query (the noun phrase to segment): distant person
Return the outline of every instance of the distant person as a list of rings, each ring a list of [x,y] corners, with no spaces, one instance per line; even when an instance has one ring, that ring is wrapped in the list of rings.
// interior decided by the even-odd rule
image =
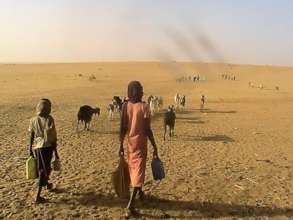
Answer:
[[[206,102],[205,98],[205,95],[202,95],[201,97],[201,101],[200,110],[203,111],[204,110],[205,100]]]
[[[56,159],[60,159],[57,152],[57,134],[53,117],[50,115],[51,111],[51,104],[50,100],[46,99],[41,99],[36,107],[36,111],[37,115],[30,120],[29,129],[30,137],[29,152],[30,156],[36,158],[37,166],[37,174],[39,179],[38,186],[38,190],[35,202],[38,203],[44,202],[46,200],[40,196],[42,187],[46,187],[49,191],[53,189],[53,184],[48,182],[51,171],[51,162],[54,151]]]
[[[119,155],[124,155],[124,151],[123,144],[126,134],[128,134],[128,161],[131,184],[133,189],[130,199],[127,206],[127,211],[126,216],[134,216],[139,214],[135,209],[135,198],[138,193],[140,199],[144,199],[144,192],[142,191],[142,187],[144,183],[145,178],[145,174],[147,154],[147,140],[149,139],[153,147],[153,156],[154,158],[158,157],[157,148],[151,128],[151,124],[150,111],[148,104],[142,101],[143,93],[143,88],[139,81],[131,81],[128,86],[128,95],[129,101],[123,105],[122,110],[122,114],[120,128],[120,146]]]

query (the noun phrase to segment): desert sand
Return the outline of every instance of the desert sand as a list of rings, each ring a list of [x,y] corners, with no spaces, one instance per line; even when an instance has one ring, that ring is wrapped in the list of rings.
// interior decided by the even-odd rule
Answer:
[[[287,67],[211,64],[173,63],[146,63],[127,62],[121,63],[39,64],[0,64],[0,219],[120,219],[127,202],[117,198],[111,184],[111,174],[117,166],[119,142],[118,138],[119,118],[117,113],[113,121],[108,121],[106,108],[113,95],[125,96],[128,82],[132,80],[140,80],[144,86],[145,96],[156,95],[164,97],[164,108],[173,103],[173,98],[176,92],[186,95],[187,106],[184,111],[178,112],[175,130],[175,137],[171,140],[163,141],[162,113],[158,113],[152,120],[152,126],[159,149],[159,155],[165,166],[166,178],[160,182],[155,182],[152,178],[150,166],[152,148],[150,145],[146,176],[145,191],[150,196],[145,204],[138,203],[142,219],[236,219],[240,218],[261,219],[293,219],[293,68]],[[44,191],[43,196],[49,200],[45,204],[36,205],[32,202],[36,192],[36,183],[32,180],[25,180],[25,163],[27,156],[28,135],[27,131],[29,120],[35,113],[35,106],[41,97],[48,97],[53,103],[52,115],[55,119],[58,133],[58,146],[62,164],[62,173],[52,173],[52,182],[56,184],[57,192],[51,193]],[[101,115],[93,119],[91,130],[76,132],[77,110],[83,104],[101,107]],[[206,81],[177,83],[176,77],[193,73],[205,76]],[[236,81],[221,80],[221,73],[230,73],[236,76]],[[203,113],[199,111],[201,93],[208,99]],[[252,88],[248,86],[249,80],[256,85],[264,84],[264,89]],[[88,80],[91,74],[96,75],[96,80]],[[275,86],[279,86],[280,90],[276,91]]]

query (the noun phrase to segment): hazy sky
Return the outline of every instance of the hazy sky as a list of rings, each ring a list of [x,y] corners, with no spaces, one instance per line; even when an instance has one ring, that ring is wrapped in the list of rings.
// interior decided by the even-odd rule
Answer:
[[[214,61],[238,63],[293,65],[293,0],[287,0],[40,0],[0,0],[0,62],[67,62],[137,60],[141,61],[156,60],[167,61],[171,60]]]

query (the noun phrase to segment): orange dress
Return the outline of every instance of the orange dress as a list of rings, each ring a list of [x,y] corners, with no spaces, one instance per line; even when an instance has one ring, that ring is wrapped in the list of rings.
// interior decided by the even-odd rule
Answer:
[[[148,138],[145,130],[146,126],[146,120],[145,119],[150,117],[150,112],[149,107],[145,102],[134,103],[128,102],[127,108],[128,122],[128,162],[131,184],[134,187],[140,187],[143,185],[145,177],[146,162],[147,154],[147,140]]]

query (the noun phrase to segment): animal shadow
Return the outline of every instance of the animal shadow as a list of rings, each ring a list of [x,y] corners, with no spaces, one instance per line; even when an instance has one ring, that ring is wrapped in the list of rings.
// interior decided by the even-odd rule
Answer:
[[[180,117],[176,117],[176,120],[187,120],[191,121],[195,120],[199,120],[199,117],[182,117],[178,116]]]
[[[203,109],[202,111],[201,109],[201,112],[206,113],[219,113],[230,114],[234,114],[238,112],[234,110],[228,111],[214,110],[207,109]]]
[[[198,121],[194,120],[195,121],[191,120],[186,120],[181,122],[184,122],[182,123],[196,124],[203,124],[206,122],[202,121]]]
[[[193,114],[196,112],[193,110],[184,109],[182,110],[176,110],[176,115],[184,115]]]
[[[215,142],[225,142],[223,143],[232,142],[236,141],[232,138],[226,135],[213,135],[209,136],[187,136],[183,138],[185,142],[186,141],[206,141],[210,142],[208,141]]]

